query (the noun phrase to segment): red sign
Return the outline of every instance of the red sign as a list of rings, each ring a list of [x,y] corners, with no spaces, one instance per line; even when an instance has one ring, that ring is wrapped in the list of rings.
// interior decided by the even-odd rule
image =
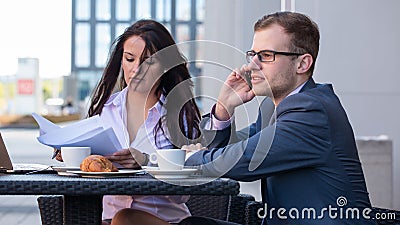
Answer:
[[[17,81],[17,90],[18,94],[23,95],[32,95],[34,92],[34,80],[30,79],[21,79]]]

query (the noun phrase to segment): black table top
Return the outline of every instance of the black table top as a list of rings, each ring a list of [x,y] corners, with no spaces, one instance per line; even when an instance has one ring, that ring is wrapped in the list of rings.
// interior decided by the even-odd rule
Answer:
[[[93,178],[71,177],[60,176],[56,174],[45,174],[15,175],[5,174],[0,176],[0,194],[5,195],[237,195],[239,192],[239,182],[225,178],[195,178],[166,181],[157,180],[149,175],[137,175],[133,177],[117,178]]]

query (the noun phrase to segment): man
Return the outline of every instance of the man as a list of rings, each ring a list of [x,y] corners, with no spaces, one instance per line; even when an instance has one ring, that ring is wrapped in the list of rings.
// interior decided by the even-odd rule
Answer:
[[[317,25],[303,14],[290,12],[279,12],[263,17],[255,23],[252,49],[246,53],[249,64],[230,74],[221,90],[217,102],[212,111],[209,125],[210,129],[225,130],[231,129],[232,116],[236,107],[251,100],[255,95],[268,97],[272,100],[275,112],[271,119],[264,115],[270,112],[260,109],[257,121],[248,128],[248,138],[238,141],[233,130],[231,141],[224,147],[196,152],[187,161],[188,165],[203,165],[204,174],[220,175],[242,181],[252,181],[261,179],[263,201],[266,207],[259,211],[267,225],[281,224],[374,224],[370,210],[371,206],[356,146],[353,132],[345,111],[330,84],[316,84],[312,77],[319,48],[319,31]],[[197,220],[204,224],[220,224],[200,218],[188,218],[181,224],[195,224]],[[245,71],[251,71],[251,89],[242,77]],[[261,108],[268,108],[268,101],[264,101]]]

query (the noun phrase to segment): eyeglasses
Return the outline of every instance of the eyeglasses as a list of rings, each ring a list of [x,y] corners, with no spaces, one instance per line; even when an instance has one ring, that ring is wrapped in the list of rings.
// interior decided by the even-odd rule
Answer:
[[[258,52],[253,51],[255,50],[251,50],[246,52],[246,61],[250,63],[255,55],[257,55],[258,59],[262,62],[271,62],[275,61],[275,55],[295,56],[299,56],[304,54],[306,53],[300,53],[286,52],[282,52],[270,50],[262,50]]]

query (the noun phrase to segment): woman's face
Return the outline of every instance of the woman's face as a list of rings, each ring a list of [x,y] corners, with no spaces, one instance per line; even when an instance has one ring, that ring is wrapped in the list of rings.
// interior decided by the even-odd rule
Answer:
[[[145,57],[145,61],[140,65],[140,58],[145,48],[145,44],[144,40],[140,37],[135,35],[127,39],[123,45],[123,49],[122,68],[124,72],[124,78],[126,83],[130,86],[133,91],[140,92],[149,92],[154,91],[157,86],[159,82],[159,78],[161,75],[160,70],[159,63],[156,63],[154,57],[146,60],[150,55]]]

